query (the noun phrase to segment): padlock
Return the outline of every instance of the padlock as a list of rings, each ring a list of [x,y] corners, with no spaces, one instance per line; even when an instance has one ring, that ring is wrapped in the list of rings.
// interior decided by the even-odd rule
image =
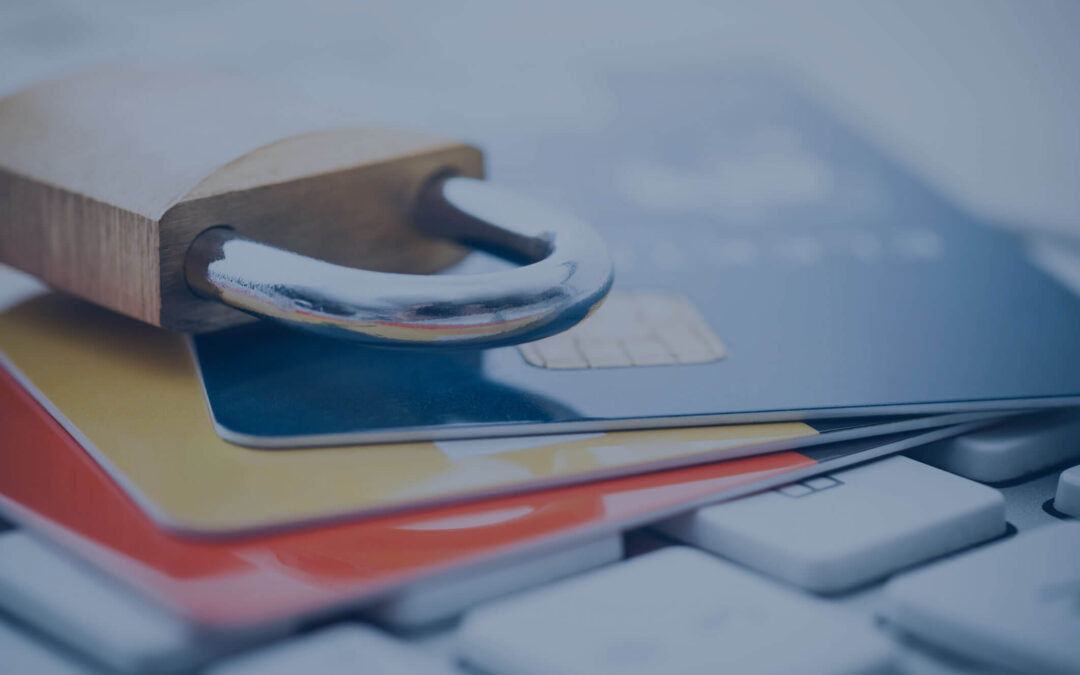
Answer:
[[[113,67],[53,80],[0,100],[0,261],[35,275],[52,286],[140,320],[180,332],[220,330],[257,316],[320,333],[388,347],[485,347],[535,340],[571,327],[597,308],[612,284],[612,266],[603,242],[587,223],[482,182],[482,155],[478,148],[413,132],[361,129],[337,115],[240,79],[174,68]],[[521,266],[488,274],[431,275],[459,261],[469,250],[482,249]]]

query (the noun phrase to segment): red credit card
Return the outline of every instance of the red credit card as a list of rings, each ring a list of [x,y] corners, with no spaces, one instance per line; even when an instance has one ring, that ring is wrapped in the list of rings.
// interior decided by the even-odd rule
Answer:
[[[353,607],[420,578],[462,567],[505,564],[502,560],[619,531],[700,503],[795,479],[956,433],[956,427],[772,454],[395,515],[244,538],[214,540],[185,538],[158,529],[81,447],[8,373],[0,369],[0,424],[4,438],[0,453],[0,508],[10,518],[49,537],[73,553],[199,626],[244,629],[269,625],[336,608]]]

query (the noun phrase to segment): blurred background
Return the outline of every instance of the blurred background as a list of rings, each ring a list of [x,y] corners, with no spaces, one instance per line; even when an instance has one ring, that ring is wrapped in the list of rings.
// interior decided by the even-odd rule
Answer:
[[[88,3],[75,0],[3,0],[0,4],[0,96],[44,78],[99,63],[159,59],[207,64],[273,83],[354,113],[372,124],[417,128],[490,146],[504,131],[602,128],[614,106],[593,83],[607,73],[629,68],[676,68],[689,64],[747,63],[786,70],[837,113],[966,208],[1006,225],[1080,234],[1080,4],[1069,0],[1018,1],[978,0],[879,2],[570,2],[562,0],[528,3],[497,1],[364,3],[341,0],[188,0],[180,4],[121,1]],[[497,180],[501,158],[495,154],[490,168]]]

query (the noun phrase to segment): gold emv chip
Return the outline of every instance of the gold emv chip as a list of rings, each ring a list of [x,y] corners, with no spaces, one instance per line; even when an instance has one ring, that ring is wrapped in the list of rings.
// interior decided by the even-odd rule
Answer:
[[[623,291],[612,293],[594,314],[570,330],[535,342],[519,345],[518,349],[530,365],[552,369],[577,369],[709,363],[725,357],[725,347],[689,299],[681,295],[658,291]]]

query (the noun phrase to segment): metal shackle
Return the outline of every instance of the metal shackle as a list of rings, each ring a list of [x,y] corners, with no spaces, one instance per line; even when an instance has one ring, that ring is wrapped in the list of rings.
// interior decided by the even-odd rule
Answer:
[[[427,235],[446,238],[522,265],[508,270],[482,274],[420,275],[377,272],[332,264],[249,239],[224,226],[211,228],[197,235],[183,262],[187,284],[200,296],[216,299],[239,310],[303,330],[378,346],[422,348],[485,348],[537,340],[562,331],[581,321],[603,300],[613,283],[613,268],[604,243],[590,225],[566,214],[475,179],[443,176],[432,181],[420,194],[413,224]]]

